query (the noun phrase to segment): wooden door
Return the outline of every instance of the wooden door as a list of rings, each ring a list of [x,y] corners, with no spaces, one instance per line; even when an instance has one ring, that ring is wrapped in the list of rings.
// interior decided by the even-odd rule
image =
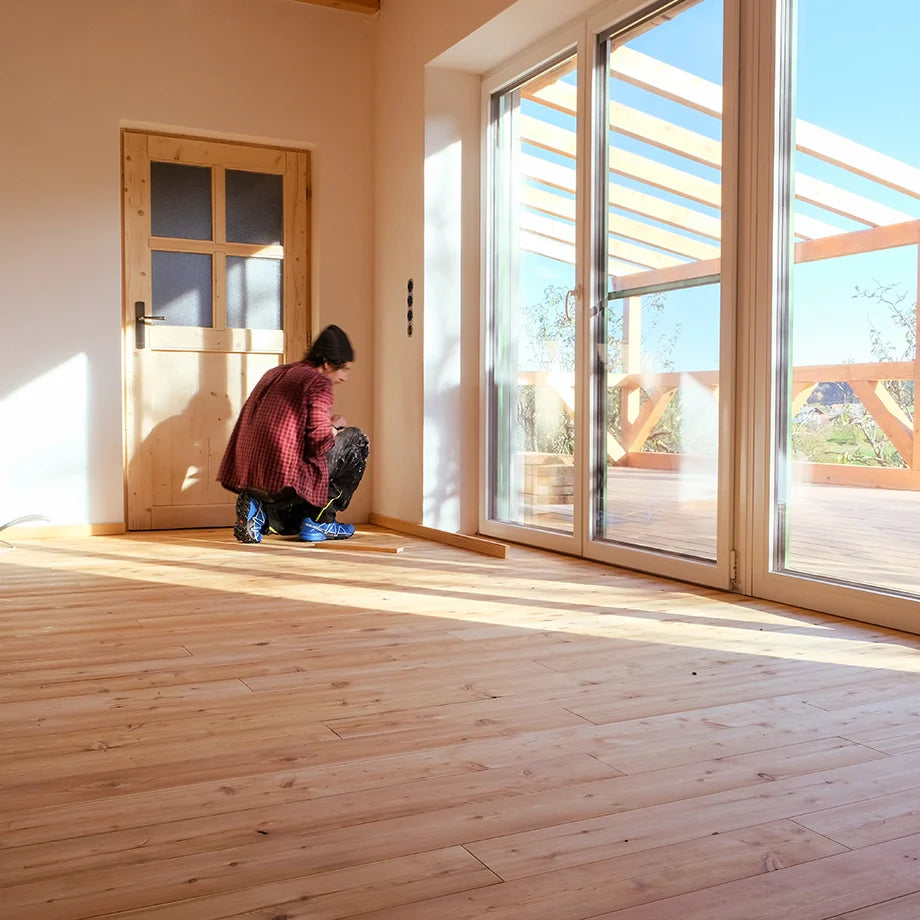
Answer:
[[[301,358],[308,342],[309,255],[309,156],[307,152],[124,131],[123,139],[126,416],[127,529],[132,530],[219,526],[232,523],[234,496],[216,482],[217,468],[241,405],[262,374],[273,365]]]

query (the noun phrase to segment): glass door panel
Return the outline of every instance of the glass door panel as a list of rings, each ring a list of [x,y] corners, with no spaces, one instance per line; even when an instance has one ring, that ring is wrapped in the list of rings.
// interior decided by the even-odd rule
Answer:
[[[225,174],[226,190],[226,238],[228,242],[271,244],[280,245],[283,240],[283,177],[279,175],[228,169]]]
[[[772,571],[795,573],[822,580],[920,595],[917,549],[920,545],[920,414],[917,405],[920,368],[917,352],[918,244],[920,240],[920,149],[917,142],[913,43],[920,30],[920,6],[910,2],[882,0],[868,11],[861,4],[810,0],[792,5],[797,43],[792,71],[789,153],[792,165],[785,216],[789,283],[780,301],[777,319],[772,535]]]
[[[666,4],[625,31],[615,31],[600,48],[607,76],[603,153],[603,207],[605,221],[597,271],[600,284],[595,325],[595,490],[594,539],[709,562],[716,561],[718,532],[720,344],[721,336],[722,81],[723,13],[721,0],[705,0],[680,5]]]
[[[151,254],[152,313],[157,316],[167,325],[198,327],[211,327],[213,318],[212,267],[212,255],[153,250]]]
[[[212,169],[208,167],[154,161],[150,163],[150,235],[161,237],[204,240],[212,240]]]
[[[605,513],[600,516],[600,534],[604,539],[714,561],[717,549],[718,423],[720,284],[714,282],[696,287],[679,287],[663,292],[619,298],[608,305],[606,339],[605,467]],[[673,358],[688,322],[700,344],[693,365],[686,351],[679,367]]]
[[[489,395],[487,518],[503,524],[521,525],[569,535],[574,532],[575,480],[576,205],[577,95],[577,57],[572,53],[517,85],[492,96],[491,115],[494,147],[492,176]]]
[[[226,323],[228,328],[282,330],[283,276],[283,261],[279,259],[226,256]]]

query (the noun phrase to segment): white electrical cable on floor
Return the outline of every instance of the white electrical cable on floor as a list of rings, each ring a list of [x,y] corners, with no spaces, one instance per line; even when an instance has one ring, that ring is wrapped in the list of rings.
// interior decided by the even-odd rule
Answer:
[[[29,514],[14,519],[4,524],[0,525],[0,531],[19,524],[32,521],[50,521],[46,516],[38,514]],[[15,545],[5,540],[0,539],[0,552],[5,553],[15,548]]]

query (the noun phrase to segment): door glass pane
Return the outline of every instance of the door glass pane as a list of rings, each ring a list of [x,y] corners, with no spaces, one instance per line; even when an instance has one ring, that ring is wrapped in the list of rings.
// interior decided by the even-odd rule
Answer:
[[[714,283],[610,301],[607,312],[606,366],[608,383],[605,413],[606,513],[601,517],[603,538],[646,548],[713,560],[716,556],[716,509],[718,466],[718,351],[720,316],[720,284]],[[693,351],[680,347],[685,327],[692,327]]]
[[[248,258],[228,256],[227,260],[227,328],[280,330],[282,317],[282,261],[278,259]]]
[[[916,140],[915,43],[920,30],[920,6],[910,0],[880,0],[871,7],[834,0],[809,0],[797,4],[793,107],[792,185],[788,190],[790,285],[778,315],[777,404],[772,567],[826,579],[920,594],[917,549],[920,545],[920,419],[917,410],[917,328],[918,242],[920,238],[920,148]]]
[[[283,239],[283,181],[280,175],[227,169],[226,174],[226,241],[266,245],[281,244]]]
[[[151,162],[151,232],[153,236],[205,240],[212,239],[211,171],[209,167],[192,166],[172,163]]]
[[[496,520],[569,533],[573,531],[574,486],[575,276],[576,238],[575,162],[577,117],[576,57],[572,56],[519,86],[493,98],[493,128],[496,142],[493,180],[492,251],[490,433],[490,517]]]
[[[716,559],[717,516],[720,305],[722,46],[722,0],[703,0],[647,21],[631,33],[612,37],[603,49],[607,62],[607,132],[606,237],[599,274],[607,279],[606,291],[598,291],[598,309],[604,321],[596,323],[596,461],[595,538],[707,560]]]
[[[151,255],[152,265],[152,314],[166,316],[166,324],[186,326],[207,327],[212,326],[212,272],[210,255],[159,251],[153,251]]]

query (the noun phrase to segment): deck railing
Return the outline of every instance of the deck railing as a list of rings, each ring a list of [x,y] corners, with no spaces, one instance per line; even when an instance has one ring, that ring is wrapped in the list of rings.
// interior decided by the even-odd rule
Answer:
[[[920,381],[920,360],[798,366],[792,369],[789,399],[790,417],[794,419],[820,384],[845,383],[903,460],[904,467],[850,463],[795,462],[796,474],[801,480],[844,485],[920,490],[920,438],[918,432],[920,386],[914,385],[913,419],[906,413],[884,384],[889,381]],[[701,371],[608,375],[608,389],[618,392],[621,409],[617,431],[608,430],[606,434],[606,453],[609,466],[670,470],[679,470],[685,455],[647,450],[648,441],[679,388],[692,383],[711,392],[714,402],[718,400],[719,371]],[[518,386],[533,386],[552,393],[569,417],[575,417],[574,376],[542,371],[523,371],[518,374]]]

